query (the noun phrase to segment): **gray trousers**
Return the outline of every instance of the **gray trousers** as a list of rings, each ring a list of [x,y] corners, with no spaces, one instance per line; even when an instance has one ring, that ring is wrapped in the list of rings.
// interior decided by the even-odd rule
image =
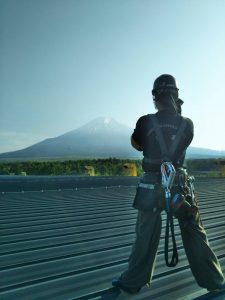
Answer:
[[[136,227],[136,237],[129,260],[128,268],[121,276],[121,280],[124,285],[131,289],[139,288],[147,284],[150,284],[152,278],[157,250],[160,238],[162,221],[161,216],[159,212],[138,211]],[[195,221],[187,225],[182,218],[179,222],[183,244],[190,266],[192,272],[199,286],[211,290],[220,288],[224,283],[224,278],[218,259],[211,249],[207,240],[206,233],[202,225],[199,214],[197,214]]]

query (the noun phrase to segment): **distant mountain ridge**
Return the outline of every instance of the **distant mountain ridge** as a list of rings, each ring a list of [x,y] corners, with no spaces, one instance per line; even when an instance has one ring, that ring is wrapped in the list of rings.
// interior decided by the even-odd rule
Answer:
[[[130,146],[130,139],[133,129],[130,128],[118,122],[111,118],[99,117],[84,125],[76,129],[54,138],[47,139],[21,150],[14,151],[0,154],[0,160],[25,160],[54,159],[71,159],[94,158],[105,158],[110,157],[134,159],[138,159],[142,158],[142,153],[137,151]],[[225,151],[219,151],[201,148],[189,147],[187,151],[187,158],[210,158],[225,157]]]
[[[210,158],[220,158],[225,157],[225,151],[214,150],[205,148],[193,147],[189,147],[187,150],[186,158],[192,159],[191,158],[197,159]]]
[[[132,132],[132,129],[124,125],[123,125],[111,118],[99,117],[84,125],[76,129],[54,138],[47,139],[24,149],[0,154],[0,159],[37,159],[44,158],[42,159],[66,158],[64,159],[73,158],[73,159],[80,158],[101,158],[108,157],[129,158],[127,157],[136,158],[140,157],[140,153],[137,153],[130,145],[130,136]]]

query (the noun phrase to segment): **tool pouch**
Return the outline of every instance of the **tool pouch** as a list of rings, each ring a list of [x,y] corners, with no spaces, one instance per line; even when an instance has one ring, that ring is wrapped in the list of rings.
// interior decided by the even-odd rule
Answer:
[[[195,218],[196,215],[198,211],[198,207],[196,202],[194,198],[194,194],[191,190],[191,183],[193,186],[192,179],[193,177],[189,175],[188,174],[186,170],[181,168],[182,169],[178,169],[174,182],[175,183],[171,191],[172,196],[171,203],[171,207],[173,215],[177,218],[188,219]]]
[[[145,173],[141,179],[137,187],[136,194],[133,203],[133,207],[139,210],[146,211],[156,211],[159,207],[159,199],[163,197],[164,193],[164,191],[161,185],[162,184],[158,182],[158,175],[154,174]]]

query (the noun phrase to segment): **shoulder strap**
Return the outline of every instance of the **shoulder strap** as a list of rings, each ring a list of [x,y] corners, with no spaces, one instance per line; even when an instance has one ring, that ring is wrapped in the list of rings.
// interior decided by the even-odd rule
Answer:
[[[163,158],[167,156],[168,155],[168,151],[167,146],[164,139],[161,128],[160,127],[158,120],[156,116],[157,115],[152,115],[151,119],[153,126],[154,129],[157,137],[158,139],[159,144],[161,152]]]
[[[174,141],[173,142],[170,147],[168,155],[171,159],[172,158],[179,144],[182,137],[184,131],[187,125],[187,122],[185,118],[183,118],[180,125]]]

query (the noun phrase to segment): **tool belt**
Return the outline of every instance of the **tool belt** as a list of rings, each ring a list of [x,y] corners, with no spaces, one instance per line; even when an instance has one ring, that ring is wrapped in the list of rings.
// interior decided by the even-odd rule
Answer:
[[[140,179],[136,191],[135,197],[133,203],[133,208],[144,211],[152,211],[154,212],[159,211],[166,210],[165,195],[164,189],[161,184],[161,172],[146,172]],[[193,177],[188,174],[185,168],[180,168],[176,170],[176,174],[171,191],[171,197],[170,208],[172,213],[174,217],[178,218],[179,217],[188,218],[196,215],[197,211],[197,205],[193,193],[191,189],[191,183],[193,186]]]

